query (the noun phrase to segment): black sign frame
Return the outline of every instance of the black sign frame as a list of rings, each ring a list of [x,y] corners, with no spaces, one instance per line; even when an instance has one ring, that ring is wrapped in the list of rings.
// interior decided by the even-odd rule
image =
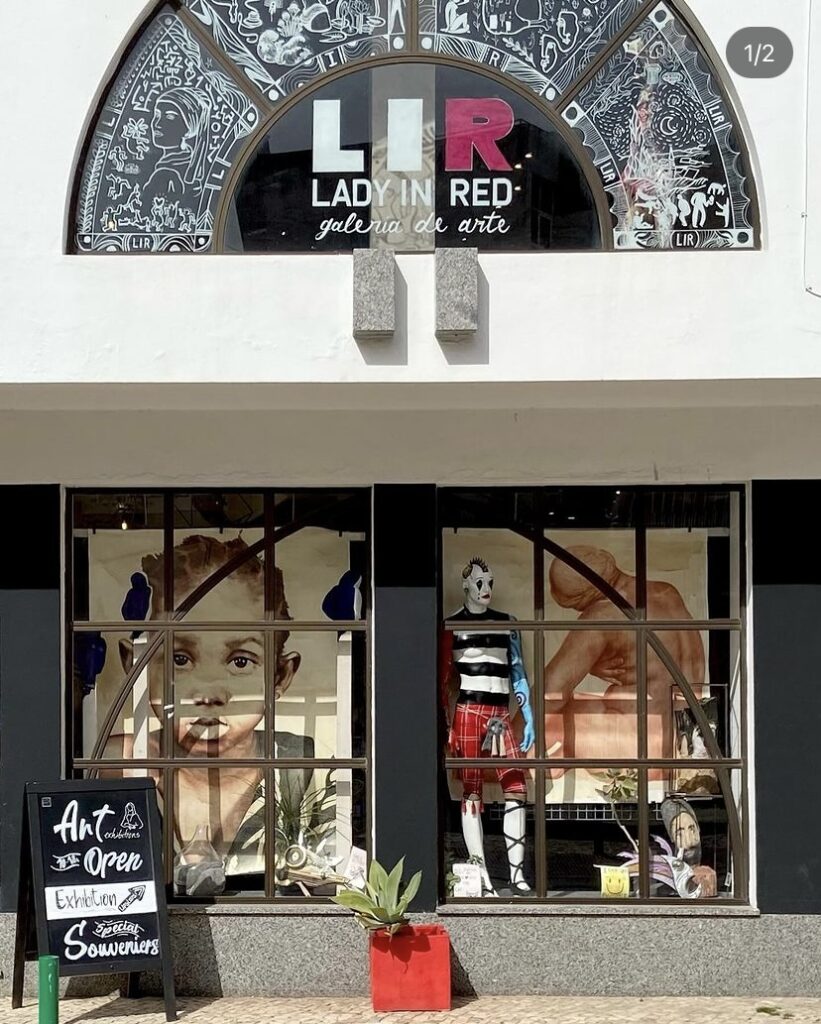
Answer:
[[[149,840],[151,878],[143,880],[154,887],[157,910],[149,912],[156,917],[159,954],[144,958],[102,959],[92,963],[59,964],[59,974],[65,977],[115,973],[127,975],[127,996],[137,996],[139,974],[144,971],[161,972],[167,1021],[176,1021],[176,1002],[170,944],[162,854],[162,829],[156,796],[156,784],[151,778],[70,780],[49,783],[27,783],[25,789],[23,823],[21,831],[21,854],[12,997],[12,1008],[22,1007],[25,961],[57,952],[51,948],[46,905],[46,873],[43,856],[43,830],[41,826],[42,797],[110,793],[121,797],[125,793],[140,792],[145,794],[146,828]]]

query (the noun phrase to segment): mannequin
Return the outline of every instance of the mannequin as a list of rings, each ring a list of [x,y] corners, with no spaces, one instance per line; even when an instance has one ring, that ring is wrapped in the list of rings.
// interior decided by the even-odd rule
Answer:
[[[533,746],[535,737],[529,685],[524,667],[519,634],[514,630],[501,630],[483,633],[472,630],[468,632],[448,632],[443,636],[441,683],[446,717],[448,713],[448,683],[454,674],[458,676],[459,690],[453,718],[449,725],[448,743],[452,756],[473,759],[488,757],[517,758]],[[523,769],[507,766],[497,768],[496,773],[504,793],[505,805],[503,831],[508,855],[511,892],[515,895],[531,895],[532,891],[524,878],[526,815],[525,811],[526,783]],[[462,829],[468,855],[481,865],[483,895],[496,896],[485,863],[482,821],[483,769],[465,768],[458,772],[463,786]],[[514,622],[513,616],[489,608],[495,579],[486,562],[476,556],[462,570],[464,606],[450,619],[474,624],[482,622]],[[517,749],[510,725],[509,698],[513,692],[525,722],[522,745]]]

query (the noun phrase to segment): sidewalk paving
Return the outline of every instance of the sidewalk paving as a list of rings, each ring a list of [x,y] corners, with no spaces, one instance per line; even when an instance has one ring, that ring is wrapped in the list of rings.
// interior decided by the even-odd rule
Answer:
[[[772,999],[725,998],[513,997],[498,996],[455,1000],[451,1013],[374,1014],[367,998],[179,998],[178,1003],[179,1019],[190,1024],[358,1024],[380,1021],[396,1024],[538,1024],[740,1024],[744,1022],[791,1021],[795,1024],[821,1023],[821,999],[776,998]],[[165,1021],[162,999],[91,998],[63,1000],[60,1005],[60,1024],[126,1024],[161,1024]],[[37,1024],[37,1002],[28,999],[22,1009],[13,1011],[7,998],[0,1006],[0,1024]]]

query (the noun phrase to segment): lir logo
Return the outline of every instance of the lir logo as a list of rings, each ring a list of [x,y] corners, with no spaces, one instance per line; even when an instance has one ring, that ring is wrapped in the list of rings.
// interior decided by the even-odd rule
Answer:
[[[512,168],[497,144],[510,133],[514,124],[514,113],[509,104],[498,97],[481,98],[450,98],[445,101],[445,171],[450,172],[473,172],[475,155],[479,156],[488,170],[498,172],[510,172]],[[402,99],[396,98],[387,100],[387,171],[411,174],[422,171],[424,158],[423,143],[424,104],[422,98]],[[364,149],[341,148],[341,102],[337,100],[315,100],[313,106],[313,173],[350,173],[359,174],[364,172]]]

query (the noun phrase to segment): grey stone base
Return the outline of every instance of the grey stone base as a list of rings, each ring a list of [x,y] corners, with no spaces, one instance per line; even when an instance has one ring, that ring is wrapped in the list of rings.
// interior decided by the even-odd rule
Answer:
[[[821,996],[821,965],[815,953],[821,943],[821,917],[799,916],[634,916],[521,913],[449,914],[440,918],[452,936],[454,987],[457,994],[630,995]],[[188,911],[171,915],[177,989],[180,995],[257,995],[290,996],[364,995],[368,992],[367,938],[348,915],[332,911],[273,913],[250,907],[248,913]],[[13,962],[14,915],[0,915],[0,995],[9,995]],[[96,994],[116,990],[120,978],[72,979],[62,987],[69,995]],[[158,979],[145,976],[144,992],[151,995],[159,991]],[[27,967],[27,989],[35,993],[36,964]]]

